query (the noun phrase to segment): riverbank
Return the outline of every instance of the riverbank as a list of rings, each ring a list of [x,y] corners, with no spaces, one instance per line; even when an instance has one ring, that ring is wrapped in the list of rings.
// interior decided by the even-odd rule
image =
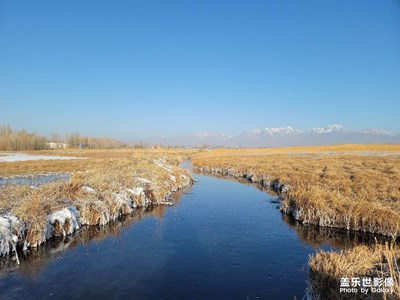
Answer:
[[[383,156],[371,155],[355,155],[351,153],[329,154],[318,153],[284,154],[274,154],[260,149],[258,153],[245,150],[217,150],[196,155],[192,159],[195,169],[202,172],[243,179],[274,190],[280,194],[282,199],[280,209],[302,223],[360,231],[397,237],[400,232],[400,156],[396,154]]]
[[[399,145],[373,145],[369,149],[368,145],[324,147],[323,152],[317,152],[319,147],[312,147],[281,149],[257,149],[217,150],[197,154],[192,159],[195,169],[202,172],[216,174],[229,178],[244,179],[248,181],[276,191],[280,196],[280,210],[302,223],[341,229],[375,233],[397,238],[400,233],[400,166]],[[310,268],[317,273],[332,276],[338,280],[338,273],[330,270],[340,270],[340,260],[336,259],[334,252],[325,252],[310,258]],[[358,264],[375,252],[371,248],[349,257],[348,263]],[[326,260],[332,264],[332,269],[320,268]],[[397,252],[393,251],[391,255],[397,260]],[[359,271],[359,276],[364,276],[363,272]],[[339,289],[334,284],[333,289]]]
[[[43,172],[42,163],[46,164],[45,170],[49,170],[53,172],[70,172],[72,177],[67,181],[58,181],[43,184],[38,187],[26,185],[18,185],[12,184],[2,186],[0,190],[0,255],[16,254],[19,249],[27,249],[31,247],[37,247],[53,237],[70,235],[81,227],[86,225],[90,226],[103,225],[115,220],[122,215],[130,214],[137,208],[153,205],[172,205],[169,199],[174,193],[192,184],[192,178],[188,171],[179,167],[179,162],[188,155],[191,151],[168,151],[163,155],[157,151],[140,151],[114,150],[112,151],[77,151],[65,154],[87,159],[68,164],[60,160],[52,161],[48,160],[44,161],[2,162],[1,167],[2,173],[7,176],[14,175],[15,170],[25,166],[24,173],[34,175],[36,170]]]
[[[100,226],[83,226],[70,235],[57,237],[50,239],[39,247],[32,247],[24,251],[19,251],[19,258],[20,264],[16,264],[16,257],[13,255],[0,256],[0,278],[5,277],[15,272],[24,276],[34,276],[41,271],[53,260],[64,251],[68,250],[70,251],[80,246],[84,247],[94,242],[99,243],[109,238],[117,238],[124,234],[125,231],[138,224],[143,220],[147,218],[152,218],[158,220],[162,220],[170,207],[163,205],[149,205],[151,206],[137,208],[131,214],[123,215],[115,220],[109,222],[108,224]],[[183,189],[173,194],[171,202],[176,205],[183,193],[187,190]]]

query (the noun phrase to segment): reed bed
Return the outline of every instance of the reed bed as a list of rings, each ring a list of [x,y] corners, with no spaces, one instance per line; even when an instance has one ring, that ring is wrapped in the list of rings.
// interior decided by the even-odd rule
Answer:
[[[384,243],[386,244],[375,244],[375,246],[370,247],[359,245],[349,249],[338,252],[327,252],[321,251],[309,257],[310,276],[309,287],[310,298],[333,299],[354,298],[354,295],[361,296],[360,290],[356,293],[348,294],[340,291],[341,282],[341,278],[372,278],[379,278],[382,284],[381,287],[385,287],[385,279],[390,279],[391,283],[387,291],[372,291],[370,287],[368,294],[374,299],[400,299],[400,291],[399,287],[400,279],[399,263],[400,259],[400,249],[394,244]]]

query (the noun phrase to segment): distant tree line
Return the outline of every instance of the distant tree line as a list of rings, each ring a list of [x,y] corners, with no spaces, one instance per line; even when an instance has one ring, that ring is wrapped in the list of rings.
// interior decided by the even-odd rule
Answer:
[[[74,133],[66,134],[64,138],[64,142],[71,148],[78,148],[101,149],[108,149],[125,148],[128,146],[114,139],[105,137],[95,137],[81,136],[78,132]]]
[[[111,138],[101,137],[95,137],[81,136],[78,132],[67,134],[62,138],[56,133],[52,133],[50,139],[44,136],[41,136],[35,133],[30,133],[25,130],[17,131],[12,130],[9,125],[2,125],[0,128],[0,151],[12,151],[35,150],[40,150],[52,148],[81,148],[100,149],[104,149],[127,148],[127,145]]]
[[[39,150],[47,148],[47,138],[43,136],[38,135],[35,133],[29,133],[24,130],[14,132],[8,125],[4,125],[0,127],[0,151],[8,151],[31,150]]]

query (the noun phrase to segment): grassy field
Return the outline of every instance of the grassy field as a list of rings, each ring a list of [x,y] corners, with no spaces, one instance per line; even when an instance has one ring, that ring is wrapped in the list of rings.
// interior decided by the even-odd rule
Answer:
[[[18,175],[24,175],[39,174],[51,172],[84,172],[88,170],[102,167],[106,168],[115,162],[124,159],[136,159],[139,157],[155,157],[159,156],[178,157],[187,157],[192,153],[196,152],[196,150],[174,149],[125,149],[103,150],[81,149],[59,149],[57,150],[23,151],[25,153],[35,155],[64,156],[69,156],[81,158],[86,158],[79,160],[43,160],[21,161],[17,163],[12,163],[0,162],[0,177],[6,177]],[[0,156],[3,154],[12,154],[17,152],[0,152]]]
[[[0,248],[0,254],[10,253],[15,245],[13,241],[17,239],[19,244],[23,243],[27,246],[37,246],[46,241],[49,237],[70,234],[82,225],[101,225],[106,224],[122,215],[131,213],[134,207],[141,207],[153,204],[164,204],[173,193],[186,186],[190,185],[191,179],[190,174],[178,166],[179,162],[191,154],[192,150],[59,150],[55,151],[35,151],[30,154],[70,156],[85,158],[77,160],[53,160],[14,162],[0,162],[0,176],[5,177],[17,175],[24,175],[41,174],[51,172],[68,172],[72,175],[69,181],[58,181],[41,185],[38,189],[25,185],[8,185],[0,187],[0,227],[5,241]]]
[[[217,150],[201,153],[194,156],[192,160],[195,167],[212,169],[249,178],[254,181],[261,180],[269,182],[276,180],[291,187],[290,191],[283,201],[281,209],[286,212],[290,212],[300,221],[311,224],[380,233],[387,235],[398,236],[400,232],[400,154],[400,145],[345,145],[326,147],[302,147],[282,149],[259,149]],[[323,148],[325,152],[317,152]],[[293,148],[298,150],[293,154]]]
[[[253,182],[271,185],[276,181],[282,186],[290,186],[289,192],[285,194],[281,202],[281,211],[291,215],[301,223],[376,233],[398,238],[400,234],[400,145],[338,145],[336,146],[276,148],[264,149],[220,149],[196,154],[192,159],[195,168],[204,171],[241,178],[245,177]],[[376,272],[376,265],[383,261],[390,266],[390,273],[396,280],[395,295],[399,296],[398,284],[399,276],[397,262],[400,257],[398,250],[393,248],[382,248],[378,245],[373,249],[359,246],[339,254],[332,252],[321,252],[310,258],[310,269],[320,277],[314,277],[315,286],[326,283],[324,278],[335,278],[330,283],[336,285],[338,278],[356,274],[360,276]]]

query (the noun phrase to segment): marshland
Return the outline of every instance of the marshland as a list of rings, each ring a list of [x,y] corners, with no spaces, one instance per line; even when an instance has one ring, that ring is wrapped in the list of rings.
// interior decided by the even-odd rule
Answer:
[[[48,292],[69,295],[62,286],[57,286],[52,290],[43,285],[52,272],[59,272],[69,280],[74,280],[71,272],[89,272],[83,268],[91,268],[82,255],[93,251],[94,245],[105,257],[104,267],[121,269],[131,246],[135,249],[135,260],[144,260],[139,269],[131,262],[130,276],[147,278],[150,274],[140,268],[158,267],[156,282],[165,276],[177,276],[183,285],[191,288],[175,294],[186,298],[197,293],[203,297],[219,295],[223,298],[262,297],[346,297],[338,291],[341,277],[363,277],[393,278],[394,286],[390,293],[373,293],[374,297],[398,297],[400,252],[396,243],[399,227],[399,179],[400,145],[338,145],[323,147],[303,147],[252,149],[122,149],[108,150],[72,149],[31,151],[17,154],[31,159],[0,162],[1,178],[4,183],[0,186],[2,290],[10,297],[26,296],[31,287],[30,278],[44,273],[44,279],[34,284],[38,298]],[[175,261],[184,275],[177,275],[172,270],[145,256],[144,251],[156,259]],[[203,288],[209,288],[208,279],[223,285],[209,294]],[[124,279],[110,286],[113,295],[124,295],[117,292]],[[165,293],[165,287],[159,286],[158,292],[141,294],[144,298]],[[83,238],[89,232],[103,232],[100,239]],[[131,289],[137,291],[147,287],[131,284]],[[72,296],[82,296],[85,291],[77,289]],[[227,292],[225,284],[231,284],[237,287]],[[15,152],[2,152],[3,157],[16,154]],[[119,228],[116,235],[107,233],[114,228]],[[122,253],[113,254],[117,245]],[[288,282],[292,288],[282,292]],[[145,234],[135,227],[144,227]],[[203,265],[211,271],[204,273]],[[133,240],[141,245],[132,246]],[[153,215],[161,209],[163,214]],[[133,228],[130,219],[137,223]],[[50,159],[33,160],[38,157]]]

